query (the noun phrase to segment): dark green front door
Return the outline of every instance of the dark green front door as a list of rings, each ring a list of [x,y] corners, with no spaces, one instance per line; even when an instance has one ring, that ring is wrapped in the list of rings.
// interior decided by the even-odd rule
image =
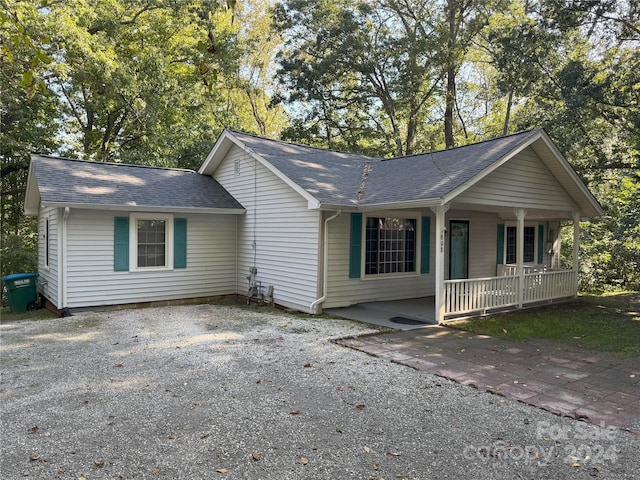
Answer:
[[[469,221],[450,220],[450,238],[449,279],[464,279],[468,278],[468,259]]]

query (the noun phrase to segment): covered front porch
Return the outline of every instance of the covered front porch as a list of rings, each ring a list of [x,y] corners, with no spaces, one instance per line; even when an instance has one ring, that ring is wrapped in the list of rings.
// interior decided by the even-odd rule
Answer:
[[[498,224],[496,275],[471,279],[465,274],[460,278],[454,278],[454,238],[446,238],[456,234],[447,230],[452,224],[447,215],[448,205],[431,208],[435,214],[435,232],[437,240],[435,248],[435,323],[443,323],[447,320],[470,316],[477,316],[510,309],[521,309],[528,306],[577,297],[578,288],[580,213],[576,212],[564,216],[571,218],[573,227],[573,250],[570,262],[560,260],[560,216],[555,211],[553,219],[558,227],[556,231],[549,229],[549,212],[533,211],[517,207],[508,212],[503,208],[499,214],[502,219],[513,217],[514,221],[507,235],[504,235],[504,224]],[[527,243],[526,222],[532,219],[536,222],[547,221],[547,227],[539,223],[538,238]],[[536,261],[532,261],[534,243],[538,252]],[[506,253],[503,238],[510,243]],[[459,271],[468,272],[468,264]],[[474,262],[467,255],[466,263]],[[528,226],[529,230],[535,232],[534,227]],[[468,241],[473,241],[473,236],[469,235]],[[527,244],[532,245],[527,252]],[[516,262],[507,263],[509,259]]]

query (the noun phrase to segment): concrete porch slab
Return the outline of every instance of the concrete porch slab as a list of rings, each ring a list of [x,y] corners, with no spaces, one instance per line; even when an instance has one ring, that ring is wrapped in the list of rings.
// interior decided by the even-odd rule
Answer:
[[[413,330],[436,324],[435,313],[435,298],[431,296],[418,298],[390,301],[367,302],[347,307],[323,309],[325,314],[376,325],[398,330]],[[402,323],[400,319],[406,319],[410,321],[421,322],[416,324]]]

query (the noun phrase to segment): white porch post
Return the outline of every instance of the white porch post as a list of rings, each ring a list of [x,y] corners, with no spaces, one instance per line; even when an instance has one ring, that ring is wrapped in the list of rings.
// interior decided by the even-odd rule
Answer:
[[[514,210],[518,221],[517,228],[517,239],[516,243],[517,247],[517,274],[519,278],[518,301],[518,308],[523,308],[524,298],[524,270],[523,266],[524,260],[524,222],[527,212],[525,209],[518,208]]]
[[[445,266],[445,216],[448,206],[441,205],[430,209],[436,214],[435,229],[436,238],[435,273],[435,301],[436,319],[439,325],[444,322],[445,312],[445,288],[444,284],[445,278],[444,272]]]
[[[573,269],[575,278],[574,279],[574,291],[577,296],[578,290],[578,284],[579,262],[579,242],[580,224],[579,226],[580,218],[580,212],[572,212],[573,226]]]

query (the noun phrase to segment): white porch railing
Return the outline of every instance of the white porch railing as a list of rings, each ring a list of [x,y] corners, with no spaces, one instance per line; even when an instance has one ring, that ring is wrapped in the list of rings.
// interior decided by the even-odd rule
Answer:
[[[517,264],[505,264],[497,266],[501,268],[501,272],[499,271],[497,273],[508,276],[513,275],[517,275],[518,271],[517,270]],[[546,266],[540,265],[523,265],[523,270],[525,274],[541,272],[547,271]]]
[[[449,317],[475,313],[483,313],[495,309],[518,306],[520,302],[520,277],[513,275],[483,278],[475,279],[451,280],[445,281],[445,316]],[[577,295],[575,271],[558,271],[527,273],[524,276],[523,304],[553,300]]]
[[[576,284],[576,278],[574,270],[567,270],[565,271],[554,271],[525,274],[524,279],[524,291],[523,302],[524,304],[544,301],[573,296],[577,295]]]

